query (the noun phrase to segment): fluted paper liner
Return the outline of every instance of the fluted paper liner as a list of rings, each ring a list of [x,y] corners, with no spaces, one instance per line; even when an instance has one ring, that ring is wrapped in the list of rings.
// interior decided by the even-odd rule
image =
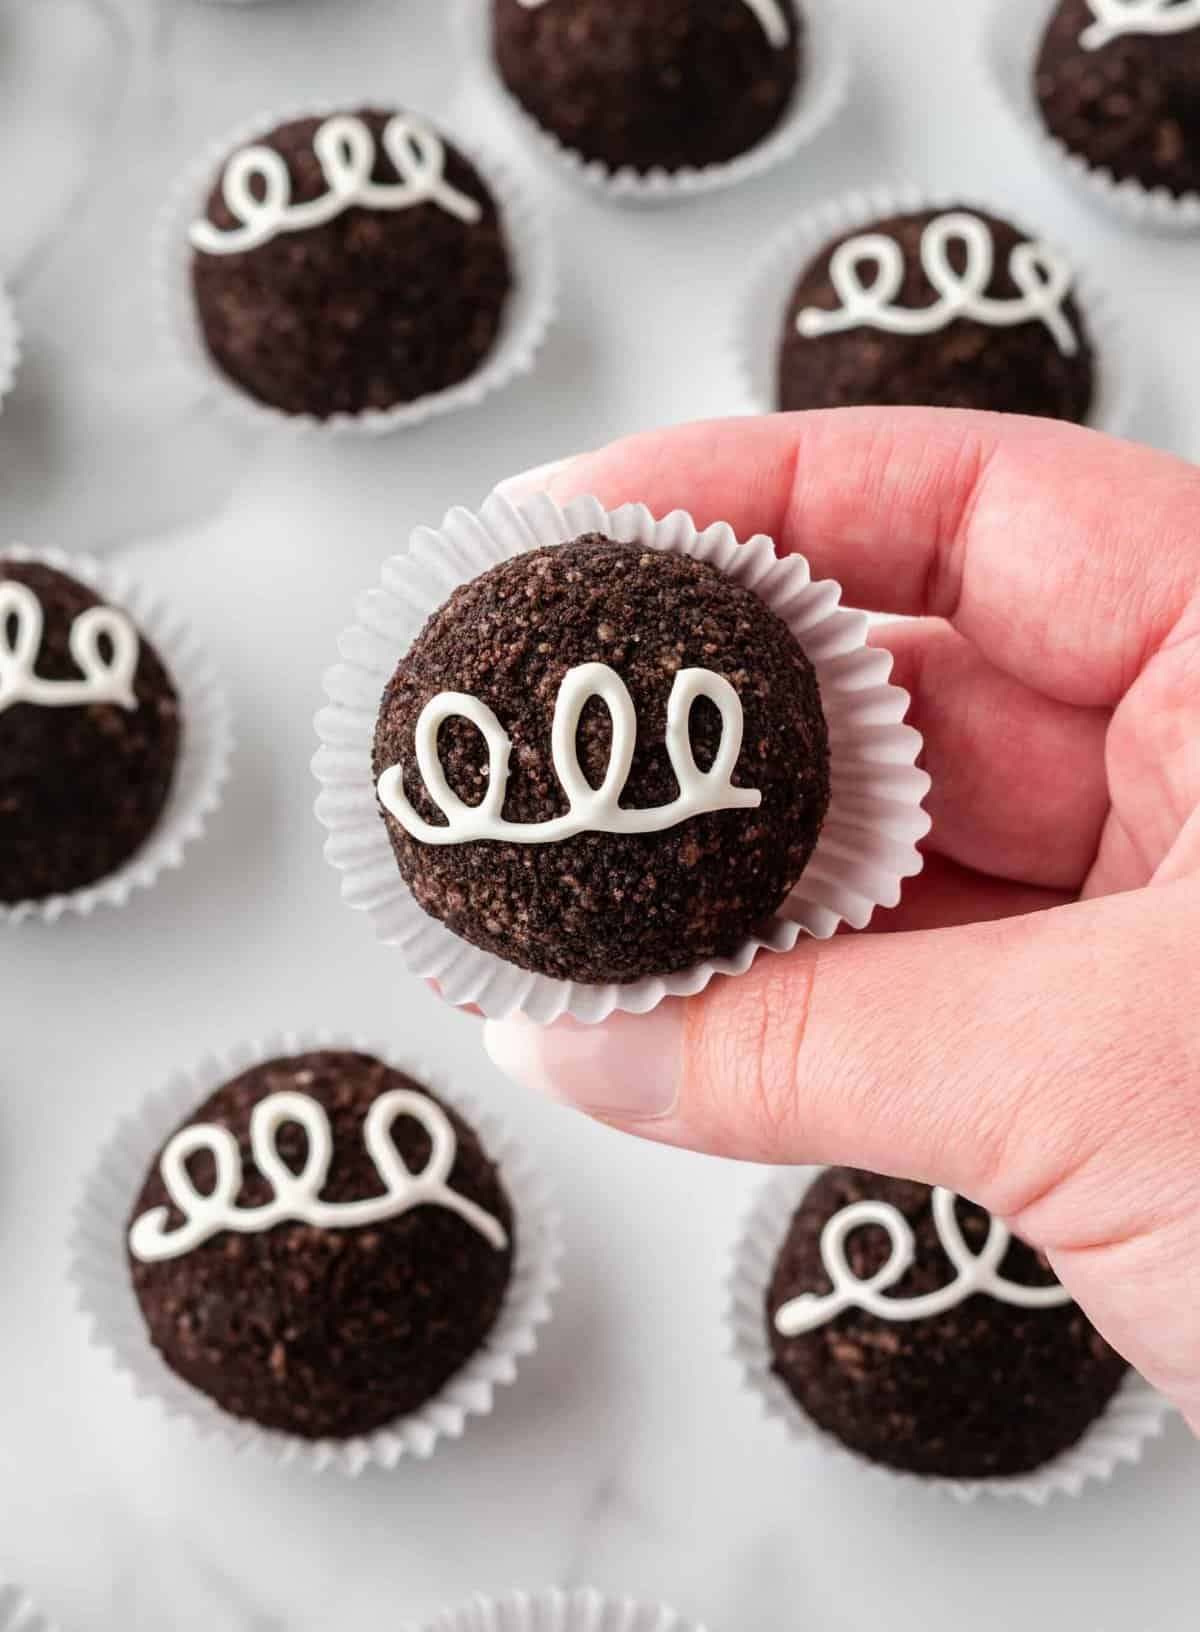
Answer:
[[[157,223],[152,250],[158,326],[165,344],[208,395],[250,428],[271,425],[301,432],[383,434],[420,425],[435,417],[473,406],[532,370],[542,344],[557,314],[558,284],[555,247],[548,219],[510,168],[436,120],[428,122],[475,166],[498,206],[514,278],[494,347],[468,379],[408,403],[321,418],[310,414],[292,414],[255,398],[220,368],[205,348],[191,283],[192,248],[188,227],[203,215],[211,188],[229,154],[287,122],[310,117],[324,118],[352,107],[398,107],[394,90],[382,96],[367,95],[261,114],[215,142],[178,178]]]
[[[876,908],[896,906],[904,879],[917,875],[923,862],[916,846],[930,826],[922,805],[930,780],[915,764],[921,745],[920,733],[903,723],[910,698],[890,682],[891,654],[867,646],[868,617],[842,607],[837,583],[812,580],[807,563],[798,554],[780,558],[764,534],[740,544],[726,523],[699,530],[684,511],[656,520],[643,505],[627,505],[612,513],[588,496],[561,507],[544,493],[515,505],[493,493],[479,513],[452,509],[439,529],[417,528],[406,553],[384,563],[380,587],[359,597],[356,622],[338,641],[342,659],[324,678],[329,704],[317,714],[318,819],[330,830],[325,855],[343,875],[342,894],[349,905],[367,913],[380,939],[397,947],[409,974],[436,980],[445,998],[498,1019],[518,1011],[543,1024],[567,1014],[591,1024],[614,1012],[645,1013],[667,998],[701,991],[716,974],[743,974],[760,950],[790,951],[804,932],[825,939],[842,924],[864,928]],[[379,702],[395,667],[423,626],[454,589],[505,559],[591,532],[706,561],[758,595],[787,625],[816,668],[830,737],[833,797],[816,849],[801,879],[779,911],[729,957],[706,960],[680,972],[624,984],[587,985],[531,973],[468,943],[419,907],[397,867],[375,794],[371,750]]]
[[[32,1602],[22,1589],[0,1577],[0,1632],[55,1632],[48,1618],[36,1609]]]
[[[86,556],[15,546],[0,548],[0,560],[33,563],[55,569],[86,585],[106,603],[126,612],[141,635],[156,649],[176,690],[180,703],[181,739],[171,790],[157,825],[134,855],[112,874],[78,890],[45,898],[0,906],[0,925],[34,919],[51,924],[66,915],[88,916],[100,906],[124,906],[136,892],[150,888],[164,872],[182,866],[187,847],[201,837],[221,801],[228,776],[233,743],[228,704],[210,662],[183,623],[156,595],[150,594],[122,569]]]
[[[853,1451],[813,1421],[773,1371],[767,1326],[766,1297],[772,1273],[795,1211],[823,1167],[780,1169],[764,1186],[751,1207],[735,1250],[729,1285],[728,1319],[734,1356],[748,1388],[759,1398],[768,1417],[779,1420],[796,1443],[816,1447],[881,1477],[943,1490],[966,1503],[984,1495],[1025,1501],[1040,1507],[1058,1493],[1077,1496],[1088,1482],[1109,1480],[1121,1464],[1139,1462],[1147,1441],[1161,1434],[1172,1406],[1132,1370],[1106,1408],[1076,1444],[1030,1474],[982,1480],[960,1480],[921,1475],[885,1467]]]
[[[587,1588],[568,1590],[552,1589],[538,1593],[515,1592],[499,1600],[478,1594],[460,1609],[443,1611],[429,1621],[403,1623],[398,1632],[705,1632],[705,1628],[662,1605],[640,1604],[629,1598],[618,1599]]]
[[[930,194],[914,186],[881,186],[836,197],[804,213],[774,236],[752,267],[737,313],[733,337],[734,357],[746,405],[757,412],[774,412],[779,408],[777,372],[788,309],[801,272],[834,240],[893,215],[962,208],[1009,220],[1029,241],[1045,241],[1045,236],[1014,217],[1007,206],[958,193]],[[1073,273],[1072,296],[1082,313],[1093,348],[1094,389],[1087,424],[1116,436],[1128,435],[1138,409],[1140,370],[1130,337],[1108,293],[1069,255]]]
[[[170,1416],[186,1418],[201,1434],[221,1436],[237,1449],[252,1448],[281,1465],[300,1464],[355,1476],[371,1465],[392,1468],[405,1459],[428,1459],[443,1438],[460,1438],[470,1419],[491,1412],[497,1388],[514,1381],[520,1359],[536,1350],[538,1328],[549,1319],[552,1296],[559,1283],[560,1227],[547,1187],[525,1152],[510,1138],[498,1118],[478,1106],[421,1056],[406,1056],[357,1037],[320,1033],[285,1033],[206,1057],[193,1071],[179,1073],[120,1123],[85,1185],[71,1240],[71,1273],[95,1344],[110,1351],[119,1369],[130,1375],[136,1394],[156,1398]],[[368,1434],[342,1439],[309,1440],[234,1417],[173,1372],[150,1342],[126,1260],[129,1215],[157,1153],[173,1132],[221,1085],[266,1060],[320,1049],[344,1049],[367,1053],[408,1074],[454,1108],[471,1124],[499,1171],[514,1211],[516,1244],[512,1273],[498,1320],[480,1347],[434,1396],[414,1412]]]
[[[21,358],[21,330],[15,311],[4,287],[0,284],[0,408],[2,408],[4,399],[12,390]]]
[[[1093,165],[1049,130],[1042,116],[1035,92],[1035,71],[1042,38],[1055,8],[1051,0],[993,0],[987,42],[991,71],[1010,110],[1053,168],[1084,198],[1142,231],[1176,234],[1200,232],[1200,193],[1174,194],[1164,187],[1148,188],[1132,178],[1118,179],[1109,168]]]
[[[802,0],[802,13],[807,26],[805,68],[791,105],[776,128],[754,147],[730,161],[697,168],[636,170],[629,166],[614,170],[598,159],[591,159],[565,145],[555,134],[543,127],[508,89],[495,68],[491,34],[492,0],[458,0],[457,24],[464,56],[476,73],[522,125],[538,148],[573,180],[621,204],[663,204],[697,197],[753,179],[795,156],[839,115],[849,95],[852,67],[845,27],[834,0]]]

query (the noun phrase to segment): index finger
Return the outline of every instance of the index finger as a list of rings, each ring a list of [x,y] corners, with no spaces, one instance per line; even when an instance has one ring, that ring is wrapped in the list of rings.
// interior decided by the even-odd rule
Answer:
[[[817,576],[838,579],[848,602],[873,611],[946,617],[995,664],[1048,696],[1088,706],[1113,706],[1200,590],[1200,471],[1178,459],[1059,422],[945,410],[868,408],[717,421],[646,433],[572,460],[545,484],[559,500],[592,492],[608,507],[641,500],[657,515],[686,508],[700,525],[727,520],[741,537],[766,532],[781,550],[802,552]]]

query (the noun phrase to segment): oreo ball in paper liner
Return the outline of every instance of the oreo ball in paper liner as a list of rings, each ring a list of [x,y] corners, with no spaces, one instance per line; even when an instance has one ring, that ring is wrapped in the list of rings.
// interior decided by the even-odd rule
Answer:
[[[778,406],[786,410],[864,405],[917,405],[1021,413],[1085,423],[1095,395],[1095,357],[1088,325],[1072,291],[1073,275],[1065,256],[992,214],[958,207],[887,216],[845,233],[824,247],[799,275],[784,320],[778,371]]]
[[[72,1269],[100,1341],[168,1410],[278,1459],[351,1472],[430,1454],[442,1436],[461,1434],[468,1418],[491,1409],[496,1385],[513,1380],[518,1357],[530,1351],[557,1281],[557,1224],[540,1180],[492,1119],[467,1109],[428,1066],[408,1067],[350,1039],[286,1037],[248,1046],[175,1081],[124,1128],[105,1152],[79,1212]]]
[[[765,139],[780,122],[805,76],[804,25],[796,0],[635,0],[619,8],[598,0],[493,0],[493,45],[497,69],[508,90],[537,122],[568,148],[614,172],[695,169],[730,162]]]
[[[167,335],[182,358],[219,389],[219,401],[247,421],[287,423],[294,428],[383,432],[477,402],[530,368],[555,311],[554,258],[546,223],[504,167],[444,136],[430,120],[406,110],[344,106],[262,117],[235,134],[179,181],[160,225],[156,252]]]
[[[989,25],[984,35],[987,64],[1005,101],[1035,147],[1081,198],[1102,208],[1136,230],[1178,234],[1200,231],[1200,194],[1195,93],[1200,80],[1200,11],[1193,0],[1139,0],[1131,6],[1120,0],[993,0]]]
[[[88,913],[103,900],[119,904],[182,859],[183,846],[202,831],[226,777],[230,743],[226,708],[207,663],[177,622],[119,572],[82,558],[12,547],[0,551],[0,920],[55,919],[67,912]]]
[[[1147,1438],[1160,1432],[1168,1407],[1099,1335],[1039,1254],[986,1212],[948,1191],[844,1167],[781,1176],[765,1189],[738,1248],[732,1285],[735,1352],[773,1415],[885,1473],[931,1481],[966,1499],[985,1492],[1042,1503],[1058,1490],[1076,1494],[1089,1479],[1110,1476],[1119,1462],[1137,1460]]]
[[[846,31],[837,0],[643,0],[616,8],[590,0],[458,0],[456,15],[462,56],[484,85],[493,88],[545,155],[569,178],[620,204],[652,204],[684,200],[753,179],[793,156],[827,127],[845,106],[852,72]]]
[[[598,1019],[617,1008],[642,1013],[666,996],[698,991],[717,973],[742,973],[759,950],[790,948],[802,932],[830,935],[842,920],[860,925],[918,869],[927,778],[913,766],[920,738],[903,723],[908,697],[887,683],[891,659],[866,647],[867,618],[840,608],[837,585],[813,582],[800,557],[778,558],[766,537],[740,544],[723,523],[700,532],[682,511],[658,521],[641,505],[610,513],[588,498],[561,508],[542,494],[515,506],[495,494],[477,515],[454,510],[439,531],[418,529],[408,554],[385,565],[382,589],[359,601],[360,624],[341,638],[343,662],[325,678],[331,705],[318,716],[318,810],[348,901],[369,911],[379,935],[400,947],[410,972],[434,978],[452,1003],[475,1003],[487,1013]]]
[[[1125,0],[1061,0],[1046,26],[1035,66],[1035,94],[1046,129],[1089,166],[1148,190],[1161,189],[1172,198],[1200,195],[1200,5],[1191,0],[1143,0],[1132,6]]]
[[[826,201],[785,224],[757,257],[739,298],[732,339],[747,404],[757,411],[865,405],[919,405],[1026,413],[1084,423],[1114,435],[1129,435],[1136,422],[1144,364],[1116,304],[1087,267],[996,203],[909,187],[874,187]]]
[[[456,385],[478,368],[495,343],[513,277],[496,202],[470,161],[411,115],[366,109],[322,119],[313,117],[284,124],[229,157],[207,201],[205,216],[191,225],[193,287],[204,341],[215,363],[250,395],[282,411],[322,418],[393,407]]]

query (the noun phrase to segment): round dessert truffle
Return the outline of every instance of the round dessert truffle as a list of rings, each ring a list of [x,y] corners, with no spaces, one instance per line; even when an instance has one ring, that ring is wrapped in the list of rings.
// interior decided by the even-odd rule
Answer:
[[[374,738],[374,767],[396,860],[419,905],[462,937],[520,967],[583,983],[629,982],[731,953],[786,898],[811,856],[831,797],[828,736],[814,669],[784,623],[751,592],[704,562],[590,534],[508,560],[457,590],[427,624],[386,687]],[[418,759],[427,706],[442,714],[428,763],[439,759],[450,797],[434,798]],[[494,739],[508,738],[507,765],[489,770],[489,748],[477,726],[460,713],[465,692],[468,706],[492,711]],[[627,716],[620,745],[596,685],[624,688]],[[621,807],[596,820],[587,795],[604,786]],[[680,714],[670,699],[690,684],[686,669],[703,689]],[[478,829],[490,787],[499,805]],[[735,748],[739,717],[742,740],[733,765],[716,762]],[[577,685],[578,724],[573,732],[569,695]],[[566,722],[557,746],[555,720],[560,710]],[[672,742],[670,720],[683,720]],[[564,777],[578,784],[569,798]]]
[[[778,366],[778,405],[785,410],[871,405],[921,405],[1022,413],[1077,422],[1085,421],[1093,401],[1095,368],[1092,344],[1064,258],[1044,244],[1032,244],[1011,224],[977,210],[958,208],[885,217],[829,243],[802,272],[787,308]]]
[[[1108,1403],[1129,1369],[1055,1281],[1043,1256],[1006,1232],[995,1285],[973,1292],[947,1254],[947,1239],[958,1226],[967,1254],[978,1259],[993,1223],[982,1209],[928,1186],[835,1167],[818,1177],[797,1209],[775,1265],[765,1305],[775,1372],[809,1417],[846,1446],[877,1463],[924,1475],[973,1480],[1020,1475],[1043,1465],[1078,1441]],[[878,1215],[894,1209],[893,1229],[912,1240],[911,1266],[873,1292],[862,1287],[890,1262],[902,1269],[906,1261]],[[945,1288],[939,1310],[905,1308],[906,1300],[923,1299]],[[842,1233],[841,1245],[822,1238],[828,1226]],[[837,1268],[843,1268],[845,1290],[833,1296]],[[1032,1306],[1022,1306],[1028,1288],[1039,1288]]]
[[[494,0],[494,49],[499,71],[509,90],[538,123],[570,149],[613,170],[629,167],[638,172],[700,168],[729,161],[758,144],[778,125],[796,93],[803,66],[803,27],[795,0],[633,0],[615,7],[607,0]]]
[[[410,1078],[364,1053],[317,1051],[261,1063],[216,1090],[160,1152],[130,1215],[129,1256],[133,1285],[151,1339],[170,1368],[234,1416],[307,1438],[349,1438],[391,1423],[429,1401],[484,1342],[502,1307],[513,1263],[514,1221],[497,1169],[464,1119]],[[214,1217],[207,1201],[217,1182],[219,1143],[229,1144],[230,1177]],[[448,1166],[440,1190],[414,1192],[411,1180],[436,1167],[442,1146]],[[167,1183],[173,1161],[181,1162],[192,1194],[181,1199]]]
[[[192,224],[192,282],[202,340],[217,366],[249,395],[287,413],[325,418],[403,405],[458,384],[477,371],[495,345],[513,281],[498,204],[473,165],[429,126],[412,115],[362,111],[288,122],[229,156],[209,195],[204,218]]]
[[[0,901],[9,905],[73,892],[110,876],[135,855],[157,825],[171,790],[181,742],[180,703],[163,661],[121,609],[104,607],[90,588],[45,565],[0,557]]]
[[[1119,181],[1131,180],[1146,188],[1164,188],[1175,195],[1200,192],[1200,16],[1191,4],[1163,4],[1151,13],[1125,5],[1122,15],[1095,0],[1061,0],[1046,30],[1037,60],[1035,86],[1042,117],[1049,131],[1093,167],[1107,170]]]

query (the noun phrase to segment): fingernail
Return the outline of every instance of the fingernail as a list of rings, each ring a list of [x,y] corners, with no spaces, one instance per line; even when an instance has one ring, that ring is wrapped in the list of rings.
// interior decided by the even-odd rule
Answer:
[[[497,485],[495,492],[510,502],[516,502],[523,498],[547,488],[553,480],[573,463],[573,456],[547,463],[506,479]]]
[[[506,1076],[558,1102],[620,1122],[647,1122],[661,1119],[675,1111],[680,1093],[683,1063],[684,1004],[668,1000],[645,1016],[615,1015],[601,1025],[588,1026],[568,1021],[542,1027],[520,1016],[501,1022],[489,1021],[484,1030],[485,1045],[490,1058]]]

